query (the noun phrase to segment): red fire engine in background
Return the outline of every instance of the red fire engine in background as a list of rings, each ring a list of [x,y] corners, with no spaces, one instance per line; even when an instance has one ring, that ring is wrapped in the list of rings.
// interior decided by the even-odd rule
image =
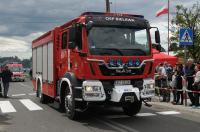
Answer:
[[[4,66],[8,66],[8,67],[13,74],[11,79],[13,80],[11,81],[25,81],[25,78],[23,69],[23,65],[21,63],[15,62],[11,62],[13,63],[8,63]]]
[[[154,96],[154,82],[153,78],[154,72],[150,31],[153,27],[150,26],[148,21],[143,16],[139,15],[108,13],[86,12],[79,17],[46,33],[33,41],[32,45],[33,65],[33,80],[34,90],[36,90],[37,95],[42,103],[58,99],[61,109],[66,111],[67,116],[71,119],[75,119],[80,112],[84,112],[90,105],[97,104],[108,104],[120,106],[123,108],[125,114],[131,116],[137,114],[140,110],[142,105],[142,101],[146,102],[145,100]],[[155,36],[156,43],[160,43],[160,37],[158,29],[156,27]]]

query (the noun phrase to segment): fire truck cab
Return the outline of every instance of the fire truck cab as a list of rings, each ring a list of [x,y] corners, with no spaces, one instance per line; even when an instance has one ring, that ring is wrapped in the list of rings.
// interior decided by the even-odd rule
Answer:
[[[61,109],[66,111],[67,116],[71,119],[75,119],[79,113],[87,110],[88,106],[95,104],[108,104],[120,106],[123,108],[125,114],[132,116],[138,113],[141,108],[143,100],[151,98],[154,94],[154,82],[153,78],[154,72],[152,53],[150,30],[151,28],[148,21],[143,16],[139,15],[122,14],[112,13],[86,12],[77,18],[46,33],[33,41],[32,45],[33,61],[33,85],[41,102],[44,103],[52,100],[58,100]],[[160,39],[159,33],[158,29],[155,33],[155,40],[159,43]]]
[[[13,74],[11,78],[13,82],[14,81],[25,81],[25,78],[23,69],[23,65],[21,63],[15,62],[11,62],[13,63],[9,63],[5,65],[8,66],[8,67],[12,73]]]

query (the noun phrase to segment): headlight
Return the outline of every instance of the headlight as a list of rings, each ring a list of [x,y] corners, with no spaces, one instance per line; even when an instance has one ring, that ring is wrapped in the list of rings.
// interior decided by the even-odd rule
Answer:
[[[149,89],[153,89],[154,88],[154,84],[148,84],[144,85],[145,87],[145,88]]]
[[[150,84],[150,88],[153,89],[154,88],[154,84]]]
[[[101,87],[99,86],[85,86],[85,91],[88,92],[100,92],[101,91]]]
[[[85,91],[88,92],[92,92],[93,90],[92,86],[85,86]]]

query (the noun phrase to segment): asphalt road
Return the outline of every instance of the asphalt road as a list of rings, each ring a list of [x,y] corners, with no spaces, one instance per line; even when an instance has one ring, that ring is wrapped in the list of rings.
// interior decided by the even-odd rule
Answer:
[[[137,116],[131,117],[125,116],[120,108],[104,108],[100,107],[91,109],[90,111],[83,115],[81,115],[81,119],[78,121],[73,121],[67,118],[64,113],[59,112],[55,103],[53,104],[40,104],[38,98],[36,98],[30,80],[25,82],[13,82],[10,87],[9,94],[9,98],[0,98],[0,132],[196,132],[200,131],[200,115],[196,115],[163,107],[163,108],[152,106],[154,107],[148,108],[145,105]]]

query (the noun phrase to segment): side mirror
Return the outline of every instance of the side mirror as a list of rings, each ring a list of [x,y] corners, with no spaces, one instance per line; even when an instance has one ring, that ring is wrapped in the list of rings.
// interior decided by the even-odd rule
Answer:
[[[68,44],[68,48],[71,49],[75,49],[76,45],[75,42],[69,42]]]
[[[155,32],[155,40],[157,44],[160,44],[160,34],[158,30],[156,31]]]

